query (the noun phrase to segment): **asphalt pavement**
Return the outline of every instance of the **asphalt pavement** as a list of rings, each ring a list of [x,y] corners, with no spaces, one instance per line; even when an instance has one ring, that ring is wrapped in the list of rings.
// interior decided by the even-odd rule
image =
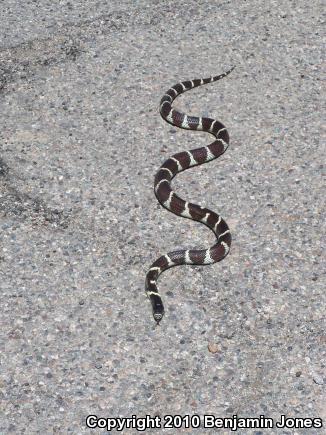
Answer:
[[[0,302],[1,306],[0,329],[0,434],[75,434],[102,433],[105,429],[86,427],[87,415],[105,418],[100,424],[119,424],[117,418],[126,419],[123,433],[135,433],[146,414],[157,421],[147,433],[231,433],[224,419],[261,418],[255,427],[238,427],[237,434],[322,434],[326,426],[325,233],[325,129],[325,105],[323,37],[324,7],[321,1],[287,0],[189,1],[30,1],[4,0],[1,4],[0,31]],[[214,117],[225,124],[230,134],[230,147],[219,160],[183,172],[173,182],[173,188],[181,197],[222,214],[232,232],[232,251],[222,262],[204,267],[184,266],[170,269],[158,281],[167,312],[157,328],[144,292],[144,279],[149,266],[159,255],[178,248],[206,247],[214,243],[213,235],[204,225],[174,216],[159,205],[153,193],[154,175],[161,164],[173,153],[210,144],[213,136],[174,128],[161,119],[157,105],[167,89],[178,81],[220,74],[235,64],[233,74],[218,82],[192,90],[176,100],[175,106],[188,114]],[[282,414],[289,418],[285,428],[275,427]],[[198,416],[191,420],[187,429],[187,415]]]

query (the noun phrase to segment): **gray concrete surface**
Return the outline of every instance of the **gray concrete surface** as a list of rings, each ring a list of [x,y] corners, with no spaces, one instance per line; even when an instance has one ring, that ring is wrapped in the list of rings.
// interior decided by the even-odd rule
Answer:
[[[322,178],[325,159],[322,125],[326,113],[322,91],[322,25],[324,21],[322,1],[216,1],[200,0],[152,2],[148,1],[78,2],[74,0],[60,2],[4,0],[1,4],[0,94],[1,114],[0,206],[1,216],[1,364],[0,368],[1,434],[103,433],[85,428],[85,416],[116,417],[212,414],[218,417],[272,417],[323,417],[323,429],[239,429],[238,433],[325,434],[325,344],[325,185]],[[214,239],[205,226],[172,215],[159,207],[152,190],[155,171],[169,154],[209,143],[211,136],[172,128],[158,115],[158,103],[165,90],[177,81],[221,73],[234,63],[238,67],[226,80],[191,91],[179,99],[176,106],[190,114],[217,117],[229,128],[231,147],[221,159],[183,173],[173,183],[179,195],[221,213],[231,227],[233,238],[232,252],[223,262],[207,267],[181,267],[163,274],[159,282],[167,314],[158,329],[153,324],[150,305],[144,294],[144,276],[150,264],[157,256],[176,247],[208,246]],[[152,430],[157,433],[216,433],[204,429]]]

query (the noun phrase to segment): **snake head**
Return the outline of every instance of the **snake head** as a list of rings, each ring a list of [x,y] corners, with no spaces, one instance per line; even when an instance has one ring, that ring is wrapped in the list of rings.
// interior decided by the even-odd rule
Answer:
[[[161,297],[157,291],[156,285],[155,288],[153,283],[151,288],[146,287],[146,293],[150,300],[152,305],[152,309],[153,317],[157,324],[162,320],[164,313],[164,308]]]
[[[164,310],[160,311],[156,310],[158,311],[153,312],[153,317],[157,324],[158,326],[163,317],[164,313]]]

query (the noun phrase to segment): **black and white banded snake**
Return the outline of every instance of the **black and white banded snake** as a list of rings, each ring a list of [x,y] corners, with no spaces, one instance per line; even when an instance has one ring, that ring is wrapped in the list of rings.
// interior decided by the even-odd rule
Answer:
[[[189,116],[172,108],[172,103],[176,97],[193,88],[219,80],[231,73],[233,68],[220,75],[208,78],[185,81],[172,86],[164,95],[160,102],[160,113],[163,119],[172,125],[180,128],[208,132],[215,136],[215,140],[210,145],[187,151],[183,151],[173,155],[165,161],[156,174],[154,184],[154,192],[161,205],[176,215],[202,222],[212,230],[216,237],[216,243],[211,247],[207,249],[182,250],[170,252],[158,258],[151,266],[146,276],[145,291],[151,302],[154,320],[159,324],[164,314],[164,308],[162,300],[157,288],[157,281],[160,274],[169,268],[180,265],[208,265],[222,260],[229,252],[231,244],[231,236],[229,228],[225,221],[217,214],[207,208],[196,205],[183,200],[174,193],[171,187],[171,181],[178,173],[191,167],[206,163],[217,158],[225,152],[229,144],[229,135],[224,125],[220,121],[207,118]]]

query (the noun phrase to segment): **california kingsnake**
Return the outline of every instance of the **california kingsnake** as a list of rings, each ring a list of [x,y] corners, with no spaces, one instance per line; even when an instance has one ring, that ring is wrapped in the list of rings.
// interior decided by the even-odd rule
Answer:
[[[160,113],[163,119],[174,126],[186,129],[209,132],[215,136],[216,140],[208,146],[177,153],[164,162],[155,176],[154,189],[155,195],[162,206],[177,215],[201,222],[213,230],[217,240],[213,246],[207,249],[197,250],[184,250],[174,251],[160,257],[152,264],[146,276],[145,291],[151,302],[153,311],[153,316],[158,325],[164,314],[164,308],[161,297],[157,288],[157,281],[160,274],[164,271],[172,267],[185,264],[196,265],[208,265],[222,260],[229,253],[231,242],[231,235],[227,224],[219,215],[208,209],[185,201],[176,195],[171,189],[171,180],[180,172],[191,167],[208,162],[218,157],[225,152],[229,143],[229,136],[227,130],[221,122],[212,119],[189,116],[172,108],[172,103],[177,96],[195,87],[216,81],[230,74],[234,67],[220,75],[204,79],[197,79],[176,84],[166,92],[160,102]]]

